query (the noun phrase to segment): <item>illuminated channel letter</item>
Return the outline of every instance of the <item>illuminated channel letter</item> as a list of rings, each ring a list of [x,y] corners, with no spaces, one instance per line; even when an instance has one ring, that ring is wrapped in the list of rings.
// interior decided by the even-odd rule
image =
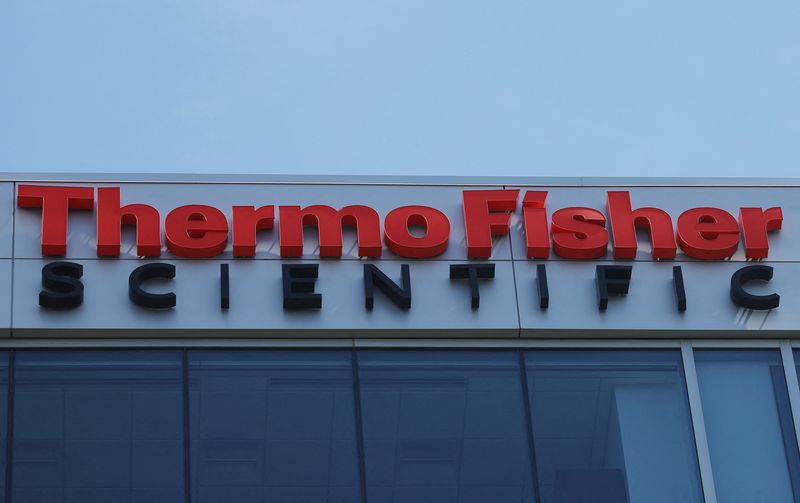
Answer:
[[[465,190],[462,194],[467,247],[467,254],[469,258],[489,258],[492,254],[492,238],[496,236],[503,236],[509,233],[511,214],[516,209],[519,190]]]
[[[42,208],[42,224],[41,247],[43,255],[62,256],[67,254],[68,209],[91,210],[94,206],[94,187],[59,186],[18,185],[17,204],[19,208]]]

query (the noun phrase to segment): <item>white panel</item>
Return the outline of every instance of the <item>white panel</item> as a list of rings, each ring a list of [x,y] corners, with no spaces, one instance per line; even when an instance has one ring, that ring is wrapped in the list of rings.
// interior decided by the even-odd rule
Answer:
[[[68,330],[116,330],[105,335],[137,337],[140,325],[148,334],[181,332],[176,337],[198,335],[200,329],[205,337],[395,337],[399,338],[508,337],[574,338],[659,337],[795,337],[800,319],[800,262],[791,262],[800,258],[800,198],[793,196],[798,187],[630,187],[633,207],[654,206],[670,211],[675,222],[680,211],[696,206],[720,206],[736,216],[739,206],[784,207],[784,229],[770,235],[772,264],[776,275],[768,285],[750,284],[752,293],[781,293],[781,307],[765,313],[740,309],[729,299],[730,275],[744,264],[741,248],[734,261],[703,262],[686,260],[654,262],[649,259],[649,239],[642,239],[637,261],[574,261],[564,260],[532,261],[524,259],[524,237],[518,210],[510,237],[495,239],[496,280],[481,283],[483,307],[477,312],[470,310],[467,283],[448,280],[448,264],[466,258],[461,190],[478,188],[473,186],[216,184],[140,183],[112,184],[122,187],[122,204],[143,203],[158,207],[163,219],[170,210],[182,204],[208,204],[219,208],[229,216],[233,205],[327,204],[337,208],[352,204],[366,204],[383,216],[395,207],[416,204],[432,206],[444,212],[451,221],[450,249],[436,260],[416,261],[396,257],[385,249],[383,259],[374,262],[398,279],[400,261],[411,263],[415,298],[412,312],[399,311],[379,293],[374,313],[363,311],[362,261],[357,260],[354,230],[344,230],[344,258],[321,261],[319,288],[326,297],[320,313],[286,313],[280,306],[280,264],[276,229],[260,233],[256,259],[231,260],[232,307],[229,313],[220,312],[218,301],[218,260],[178,260],[165,250],[162,260],[177,263],[179,306],[174,313],[144,313],[130,305],[127,296],[127,275],[137,265],[133,229],[123,231],[122,258],[97,260],[95,242],[95,212],[71,211],[69,225],[68,258],[85,264],[88,304],[75,312],[59,313],[44,312],[36,305],[42,262],[40,247],[41,211],[17,208],[15,224],[11,220],[13,185],[5,182],[0,189],[0,203],[10,208],[5,222],[0,211],[0,255],[5,245],[11,246],[11,228],[15,228],[14,246],[15,262],[14,314],[16,334],[61,337],[77,333]],[[599,264],[633,265],[631,292],[625,297],[611,298],[607,312],[597,311],[595,266]],[[605,211],[606,187],[549,187],[548,209],[582,205]],[[672,265],[682,265],[688,300],[687,312],[677,312],[672,279]],[[536,265],[546,263],[550,295],[550,309],[539,310],[536,288]],[[306,259],[317,258],[317,231],[306,229]],[[517,260],[511,265],[512,247]],[[230,247],[223,258],[230,258]]]
[[[12,260],[6,259],[0,259],[0,337],[6,337],[10,336],[11,318],[12,292]]]
[[[694,331],[701,337],[755,337],[780,334],[791,337],[800,324],[800,263],[770,263],[774,268],[774,278],[768,283],[752,282],[746,289],[752,293],[764,295],[777,291],[781,296],[781,307],[770,311],[753,311],[737,307],[730,299],[730,278],[735,271],[748,264],[730,262],[681,264],[687,297],[687,311],[678,312],[673,283],[672,262],[577,262],[553,261],[546,264],[550,300],[548,309],[540,310],[536,279],[536,263],[515,261],[516,277],[523,337],[573,336],[582,331],[584,336],[609,337],[644,337],[649,336],[690,337]],[[596,265],[631,265],[633,269],[629,293],[624,296],[611,296],[605,312],[598,310],[595,275]]]
[[[15,207],[14,190],[14,183],[0,183],[0,258],[12,258]]]
[[[363,263],[359,261],[322,261],[315,290],[324,296],[320,311],[284,311],[283,306],[281,262],[268,260],[204,261],[179,260],[170,262],[176,265],[176,278],[172,281],[149,281],[145,287],[155,293],[174,291],[177,296],[177,307],[163,311],[146,309],[135,305],[128,299],[128,276],[142,261],[98,260],[76,261],[84,266],[85,301],[78,309],[61,312],[38,307],[43,260],[16,260],[15,268],[14,336],[63,337],[145,337],[150,336],[231,337],[429,337],[436,333],[446,333],[456,337],[518,337],[518,325],[511,261],[496,262],[496,279],[480,281],[481,308],[471,310],[468,282],[449,280],[449,262],[437,261],[411,264],[410,270],[413,295],[411,310],[401,310],[377,290],[373,312],[364,307]],[[220,307],[219,263],[230,263],[230,309],[224,312]],[[399,282],[401,264],[395,260],[376,263],[389,277]]]

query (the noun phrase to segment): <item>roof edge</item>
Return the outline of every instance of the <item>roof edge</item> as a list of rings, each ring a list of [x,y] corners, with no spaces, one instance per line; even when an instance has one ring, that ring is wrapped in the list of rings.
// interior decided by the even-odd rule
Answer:
[[[630,186],[664,186],[687,187],[702,186],[759,187],[775,187],[800,186],[800,177],[557,177],[493,176],[425,176],[379,175],[307,175],[261,174],[122,173],[73,172],[69,173],[27,172],[0,172],[0,182],[37,182],[42,183],[57,182],[110,183],[194,183],[257,184],[333,184],[346,185],[355,184],[378,185],[492,185],[597,187]]]

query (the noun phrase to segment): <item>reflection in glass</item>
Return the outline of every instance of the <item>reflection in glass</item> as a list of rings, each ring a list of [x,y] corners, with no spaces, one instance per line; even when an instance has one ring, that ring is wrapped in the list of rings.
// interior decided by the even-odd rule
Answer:
[[[91,351],[39,352],[17,351],[15,367],[13,501],[104,503],[112,502],[171,503],[183,501],[183,420],[180,353],[165,351]]]
[[[533,495],[529,446],[518,354],[509,352],[429,351],[396,352],[380,351],[363,351],[358,354],[368,497],[369,503],[446,503],[533,502]]]
[[[0,458],[0,489],[0,503],[5,503],[5,493],[6,489],[5,484],[7,431],[8,409],[8,386],[9,364],[9,354],[6,352],[0,352]]]
[[[542,503],[689,503],[703,501],[680,352],[541,351],[525,353],[539,483]]]
[[[776,503],[797,501],[799,459],[785,378],[779,351],[695,351],[695,358],[715,486],[718,500],[725,503],[744,503],[763,502]]]
[[[198,503],[214,503],[226,501],[241,503],[261,502],[354,503],[360,500],[355,424],[353,373],[350,352],[257,351],[191,351],[189,355],[191,461],[192,501]]]

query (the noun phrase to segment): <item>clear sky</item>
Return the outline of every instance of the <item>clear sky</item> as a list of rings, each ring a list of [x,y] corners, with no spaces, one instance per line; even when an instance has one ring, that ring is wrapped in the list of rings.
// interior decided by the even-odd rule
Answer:
[[[0,171],[57,171],[489,175],[800,176],[800,2],[796,0],[361,0],[0,0]]]

